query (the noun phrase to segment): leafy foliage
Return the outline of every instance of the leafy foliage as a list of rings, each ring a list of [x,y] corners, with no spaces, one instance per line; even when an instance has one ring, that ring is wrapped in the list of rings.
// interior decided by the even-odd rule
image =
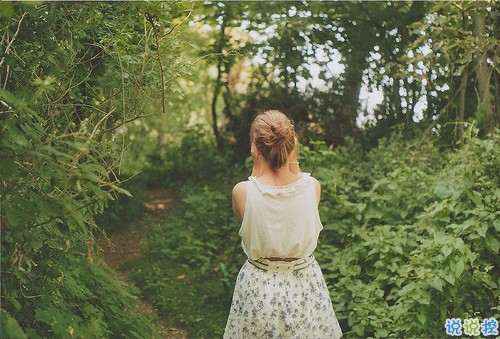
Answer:
[[[124,146],[116,141],[124,137],[126,124],[144,114],[144,110],[136,106],[140,97],[131,95],[147,90],[140,81],[149,81],[155,73],[145,71],[142,65],[153,61],[141,52],[138,42],[144,39],[141,12],[120,4],[45,4],[40,5],[8,4],[10,10],[1,20],[6,29],[2,41],[2,78],[0,122],[2,231],[1,261],[2,273],[2,337],[55,338],[156,337],[155,320],[139,314],[134,297],[137,291],[121,282],[113,271],[94,255],[94,237],[102,231],[95,222],[95,216],[103,211],[109,201],[128,192],[121,188],[118,174]],[[146,11],[155,5],[148,7],[134,4],[133,8]],[[138,22],[136,29],[130,29],[129,24]],[[124,53],[133,44],[136,49]]]
[[[131,278],[142,293],[171,325],[186,328],[189,332],[189,337],[204,338],[221,337],[229,309],[234,282],[239,266],[244,260],[240,247],[237,231],[238,225],[232,214],[230,194],[234,178],[242,170],[235,169],[223,158],[218,155],[215,144],[211,138],[194,133],[185,138],[177,153],[167,153],[166,161],[149,172],[146,187],[160,187],[177,190],[179,200],[162,221],[155,218],[147,218],[141,221],[152,225],[140,259],[124,264],[123,269],[128,269]]]
[[[155,337],[155,320],[139,315],[133,307],[136,290],[124,284],[94,254],[96,234],[139,212],[140,196],[116,201],[123,194],[122,175],[143,169],[148,185],[176,187],[183,200],[151,236],[143,260],[131,264],[136,284],[173,322],[190,328],[193,336],[210,337],[221,335],[235,275],[243,259],[230,206],[230,187],[245,176],[217,152],[205,126],[208,98],[225,119],[217,118],[226,142],[236,145],[234,155],[248,153],[248,125],[257,109],[282,108],[294,117],[302,134],[346,144],[334,150],[318,141],[303,149],[301,163],[323,182],[322,215],[326,226],[317,252],[332,290],[332,297],[346,333],[355,336],[440,336],[445,317],[498,316],[499,252],[499,131],[484,139],[469,138],[458,151],[444,152],[427,139],[411,145],[413,133],[403,128],[368,152],[350,139],[360,106],[356,96],[364,80],[373,88],[386,88],[384,106],[376,120],[386,119],[388,128],[410,118],[421,94],[431,103],[423,119],[442,138],[441,112],[450,112],[469,64],[474,67],[472,55],[484,54],[494,62],[498,57],[495,3],[453,5],[412,3],[342,4],[296,3],[287,8],[278,4],[213,2],[196,5],[186,2],[118,3],[1,3],[0,8],[2,31],[0,67],[0,148],[2,305],[1,310],[2,337],[23,338],[112,337]],[[300,78],[309,79],[313,71],[303,65],[321,60],[318,77],[328,85],[321,89],[299,89]],[[462,23],[469,24],[469,12],[484,19],[490,35],[468,37],[469,27],[449,29]],[[202,23],[184,39],[179,25],[188,20],[195,9],[210,18],[208,31]],[[330,74],[326,67],[338,50],[348,71],[342,75]],[[211,62],[221,62],[217,77],[223,101],[211,95]],[[244,58],[259,52],[266,62],[251,69],[252,75],[243,73]],[[465,118],[481,118],[482,108],[473,100],[467,101]],[[491,84],[498,83],[498,64],[490,61]],[[248,37],[271,32],[271,38],[249,42]],[[498,118],[498,106],[492,95],[493,122]],[[430,42],[435,48],[427,56],[420,52]],[[244,21],[248,26],[243,35],[235,33]],[[103,217],[95,217],[109,206],[110,199],[113,205]],[[375,138],[389,134],[384,125]],[[315,52],[328,51],[325,61]],[[205,57],[215,51],[216,58]]]
[[[445,319],[455,317],[498,317],[499,252],[499,202],[500,134],[496,132],[487,139],[470,139],[463,149],[443,153],[429,141],[417,144],[405,141],[397,130],[390,139],[383,140],[378,147],[366,152],[355,144],[332,149],[320,142],[302,147],[300,159],[303,170],[310,172],[322,182],[323,191],[320,209],[324,227],[316,253],[325,275],[337,315],[347,336],[362,337],[438,337],[443,335]],[[231,214],[230,184],[221,179],[215,184],[208,173],[210,184],[183,183],[181,191],[182,200],[162,223],[158,223],[144,250],[146,257],[129,265],[137,285],[173,323],[189,328],[192,337],[220,337],[225,324],[235,277],[244,257],[240,248],[237,232],[238,226]],[[245,176],[239,170],[234,173],[232,183]]]
[[[324,267],[339,317],[352,335],[384,337],[388,336],[433,337],[441,335],[446,318],[476,316],[485,318],[498,315],[494,308],[499,298],[498,289],[500,275],[498,258],[500,225],[498,208],[500,193],[498,182],[499,154],[498,132],[486,140],[473,139],[460,151],[443,154],[431,145],[416,148],[398,138],[384,143],[369,153],[365,159],[354,160],[348,168],[343,167],[353,153],[330,152],[330,160],[325,160],[323,169],[316,174],[324,184],[324,206],[321,212],[326,225],[318,256]]]
[[[161,223],[157,222],[150,235],[148,243],[143,252],[142,258],[125,266],[127,269],[131,269],[131,276],[145,297],[153,303],[155,307],[172,325],[186,328],[189,332],[189,337],[204,338],[221,337],[231,301],[231,295],[235,277],[240,264],[243,260],[237,237],[238,226],[231,213],[230,200],[226,199],[231,188],[227,185],[222,186],[214,185],[197,188],[192,187],[183,189],[181,193],[183,198]]]
[[[248,144],[246,135],[252,117],[256,112],[268,109],[281,109],[291,116],[300,127],[315,125],[315,139],[320,138],[329,144],[342,145],[350,138],[368,133],[372,145],[388,134],[393,127],[403,124],[410,128],[428,129],[440,134],[450,143],[461,143],[460,128],[464,122],[478,123],[482,132],[489,133],[499,122],[498,100],[494,96],[500,76],[497,65],[499,32],[495,24],[498,20],[498,3],[465,1],[458,5],[449,2],[417,1],[358,2],[354,1],[330,2],[290,3],[285,6],[279,3],[214,1],[204,3],[200,21],[211,26],[212,30],[206,30],[208,49],[216,50],[218,56],[215,98],[220,93],[218,112],[223,112],[223,117],[214,115],[221,122],[215,130],[216,135],[227,133],[235,138],[237,149],[241,152]],[[481,75],[478,63],[479,55],[484,68],[486,76]],[[483,22],[482,33],[478,33],[476,26]],[[485,83],[479,91],[478,82]],[[378,101],[372,108],[371,100]],[[365,100],[368,91],[372,95]],[[460,94],[463,102],[457,102]]]

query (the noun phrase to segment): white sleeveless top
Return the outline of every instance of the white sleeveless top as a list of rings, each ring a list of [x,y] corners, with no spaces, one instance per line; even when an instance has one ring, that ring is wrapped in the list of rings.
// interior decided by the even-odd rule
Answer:
[[[283,258],[304,258],[310,256],[316,248],[318,236],[323,227],[319,215],[317,203],[315,184],[309,173],[301,173],[300,179],[288,185],[276,186],[266,185],[258,182],[256,177],[251,176],[247,182],[247,194],[244,214],[239,234],[242,239],[242,247],[248,258],[255,260],[262,258],[276,257]]]

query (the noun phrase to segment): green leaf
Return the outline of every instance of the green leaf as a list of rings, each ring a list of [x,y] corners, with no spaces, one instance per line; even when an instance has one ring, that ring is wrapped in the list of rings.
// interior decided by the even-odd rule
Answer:
[[[38,118],[40,118],[38,116],[35,112],[28,108],[27,103],[22,100],[18,99],[18,98],[8,91],[0,88],[0,98],[1,98],[15,109],[22,111],[28,112],[34,116]]]
[[[387,338],[389,333],[386,329],[382,328],[381,329],[377,329],[375,333],[376,333],[376,337],[381,338]]]
[[[11,157],[0,157],[0,177],[4,180],[8,180],[13,177],[17,170],[17,166],[15,162],[15,159]]]
[[[83,228],[85,224],[84,221],[84,217],[82,213],[75,205],[71,200],[72,199],[64,199],[63,204],[64,207],[71,217],[73,221],[75,221],[79,226]]]
[[[435,289],[441,292],[443,291],[443,283],[442,279],[437,276],[433,277],[429,283],[430,286]]]
[[[498,255],[500,247],[500,245],[499,240],[492,236],[486,236],[485,240],[486,248],[492,252],[493,254]]]
[[[434,192],[439,198],[443,199],[447,198],[451,196],[452,190],[450,187],[449,183],[447,182],[439,181],[441,182],[437,182],[434,187]]]
[[[441,249],[441,251],[444,256],[444,258],[448,257],[451,253],[453,249],[449,246],[448,245],[444,245]]]
[[[43,245],[43,240],[39,238],[32,238],[30,241],[30,247],[36,250],[40,249]]]
[[[7,295],[6,298],[11,305],[13,306],[16,311],[20,311],[22,307],[18,300],[17,299],[17,295],[15,291],[14,291]]]
[[[27,339],[27,336],[22,329],[17,321],[6,312],[7,311],[2,310],[1,315],[1,323],[2,331],[1,329],[2,338],[17,339]]]
[[[400,246],[393,246],[393,248],[392,248],[394,252],[395,252],[402,255],[403,253],[403,248]]]
[[[128,190],[118,187],[117,186],[116,191],[129,197],[132,197],[133,196]]]
[[[13,16],[14,13],[13,2],[7,1],[1,1],[0,4],[0,17],[3,17],[9,19]]]
[[[480,193],[472,190],[467,192],[467,195],[476,206],[478,206],[482,205],[482,197]]]
[[[459,260],[455,265],[454,269],[455,277],[458,278],[459,278],[464,270],[464,266],[465,266],[464,262],[461,260]]]
[[[470,64],[468,63],[472,62],[472,56],[470,55],[463,55],[462,57],[456,60],[456,63],[459,64]]]
[[[445,280],[452,285],[454,285],[455,281],[455,277],[451,272],[446,274],[445,273],[444,278]]]
[[[422,325],[425,325],[426,321],[426,314],[424,313],[417,313],[416,316],[419,321]]]
[[[20,219],[18,214],[16,210],[11,206],[7,205],[5,208],[5,214],[9,225],[14,227],[20,224]]]
[[[7,134],[12,141],[17,144],[21,146],[27,146],[29,143],[26,137],[24,132],[16,125],[18,123],[14,120],[11,120],[7,122]]]

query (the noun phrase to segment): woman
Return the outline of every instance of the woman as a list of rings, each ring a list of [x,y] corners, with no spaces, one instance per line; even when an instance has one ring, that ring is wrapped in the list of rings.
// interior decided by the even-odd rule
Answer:
[[[318,207],[321,191],[319,182],[307,173],[301,173],[297,162],[298,144],[293,124],[284,114],[278,111],[267,111],[257,116],[251,127],[250,134],[253,165],[252,174],[247,181],[236,184],[233,189],[233,209],[236,216],[242,223],[239,233],[242,239],[242,247],[248,259],[241,268],[237,278],[231,307],[223,338],[337,338],[343,335],[331,304],[328,290],[320,268],[312,254],[316,247],[319,234],[323,227],[319,218]]]

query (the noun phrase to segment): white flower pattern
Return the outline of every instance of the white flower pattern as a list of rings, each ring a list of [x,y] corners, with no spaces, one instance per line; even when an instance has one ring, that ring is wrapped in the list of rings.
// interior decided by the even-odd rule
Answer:
[[[262,338],[340,338],[342,334],[339,324],[334,312],[327,287],[319,265],[313,256],[311,259],[301,259],[307,261],[306,265],[296,266],[292,263],[280,262],[276,263],[267,261],[262,265],[256,265],[248,261],[242,266],[237,278],[231,307],[224,335],[225,339]]]

